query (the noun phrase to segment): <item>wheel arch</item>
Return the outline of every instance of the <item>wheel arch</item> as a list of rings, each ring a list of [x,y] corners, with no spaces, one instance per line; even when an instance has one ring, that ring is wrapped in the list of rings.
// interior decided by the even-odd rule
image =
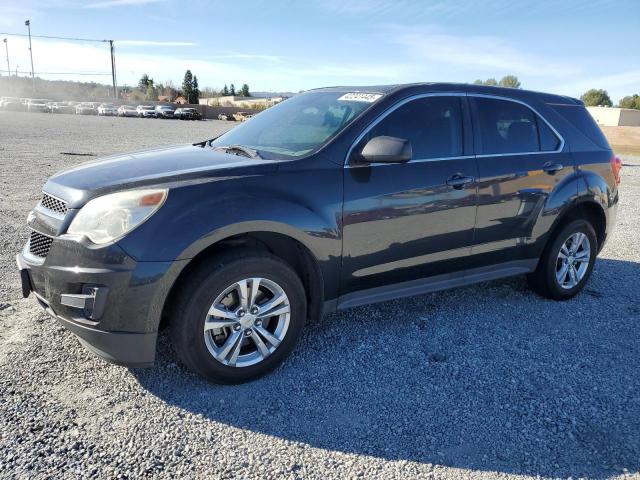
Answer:
[[[308,304],[307,318],[313,321],[322,315],[325,294],[323,274],[318,259],[307,245],[299,239],[285,233],[271,230],[250,230],[236,233],[229,233],[225,236],[217,239],[204,247],[187,262],[174,281],[164,301],[160,322],[160,328],[165,327],[172,306],[176,297],[189,273],[203,263],[215,256],[232,249],[258,250],[267,251],[288,263],[298,274],[304,286]]]
[[[606,237],[607,220],[604,207],[593,198],[583,198],[568,205],[555,221],[545,241],[544,249],[546,249],[555,236],[558,231],[569,221],[577,219],[585,219],[592,225],[595,231],[598,243],[598,254],[602,248]]]

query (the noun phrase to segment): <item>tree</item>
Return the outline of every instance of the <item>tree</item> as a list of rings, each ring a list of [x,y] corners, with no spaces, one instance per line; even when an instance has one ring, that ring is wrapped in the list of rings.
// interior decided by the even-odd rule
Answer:
[[[245,97],[250,97],[249,87],[247,83],[243,84],[240,92],[240,96]]]
[[[154,84],[149,84],[146,89],[145,96],[145,100],[150,101],[157,101],[158,99],[157,93],[153,85]]]
[[[619,101],[619,107],[621,108],[636,109],[640,110],[640,95],[636,94],[630,96],[626,96]]]
[[[236,94],[235,87],[233,83],[231,83],[230,86],[229,91],[229,95],[231,96],[235,96]]]
[[[140,79],[138,83],[138,86],[141,90],[146,91],[147,87],[150,85],[154,86],[154,82],[153,79],[148,76],[148,74],[144,73]]]
[[[200,93],[198,83],[197,76],[194,75],[192,85],[192,101],[188,102],[191,103],[197,104],[199,103],[199,99]]]
[[[581,100],[585,103],[586,106],[601,106],[612,107],[612,102],[607,91],[602,89],[590,89],[581,96]]]
[[[494,86],[509,87],[516,88],[520,88],[520,83],[515,75],[508,75],[504,77],[499,82],[494,78],[490,78],[484,81],[480,79],[477,79],[472,83],[476,85]]]
[[[499,82],[499,86],[503,87],[514,88],[520,88],[521,84],[516,76],[512,75],[505,75]]]
[[[187,100],[187,103],[191,103],[191,101],[193,94],[193,77],[192,72],[188,69],[186,71],[183,79],[182,88],[184,98]]]
[[[228,96],[229,94],[229,90],[226,84],[225,84],[221,92],[221,95],[224,96]]]

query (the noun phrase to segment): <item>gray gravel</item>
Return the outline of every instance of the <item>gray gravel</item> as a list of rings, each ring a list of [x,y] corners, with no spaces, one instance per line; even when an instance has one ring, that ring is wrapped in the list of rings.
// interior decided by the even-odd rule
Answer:
[[[26,239],[25,216],[38,200],[42,183],[56,171],[87,159],[60,153],[108,154],[152,145],[208,139],[230,125],[219,121],[194,122],[0,113],[0,236],[0,476],[7,478],[85,477],[108,478],[170,477],[247,478],[517,478],[533,476],[609,478],[619,476],[640,478],[640,287],[640,158],[625,157],[617,228],[598,261],[587,291],[571,301],[560,303],[544,300],[528,291],[522,278],[512,279],[351,310],[309,325],[297,350],[276,373],[250,384],[233,387],[212,386],[183,370],[163,337],[156,368],[134,371],[104,363],[85,351],[73,336],[47,317],[33,299],[21,300],[13,257]]]

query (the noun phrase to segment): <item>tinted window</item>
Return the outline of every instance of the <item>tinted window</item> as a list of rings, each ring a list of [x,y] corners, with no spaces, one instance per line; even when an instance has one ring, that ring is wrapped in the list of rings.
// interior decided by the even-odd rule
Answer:
[[[413,152],[413,159],[424,159],[457,156],[461,156],[463,152],[461,103],[459,97],[428,97],[414,100],[396,109],[375,126],[371,130],[360,145],[361,149],[368,139],[378,136],[390,136],[410,140]]]
[[[537,122],[541,149],[543,151],[552,151],[556,150],[559,146],[560,142],[558,138],[549,127],[543,119],[537,118]]]
[[[520,153],[540,151],[535,114],[528,108],[523,105],[509,101],[477,97],[473,99],[476,105],[477,115],[477,120],[474,125],[478,130],[481,146],[482,154]]]
[[[554,110],[560,114],[581,132],[598,145],[605,148],[610,148],[608,141],[592,117],[588,112],[584,106],[562,105],[550,105]]]

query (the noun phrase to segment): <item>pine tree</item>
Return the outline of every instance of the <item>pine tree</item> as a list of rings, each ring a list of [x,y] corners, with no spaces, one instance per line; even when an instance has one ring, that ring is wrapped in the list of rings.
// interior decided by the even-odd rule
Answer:
[[[193,96],[193,76],[191,70],[186,70],[184,77],[182,87],[183,95],[189,104]]]
[[[249,87],[247,83],[243,84],[240,93],[240,95],[244,97],[250,97]]]
[[[193,101],[190,101],[190,103],[198,104],[199,102],[199,96],[200,94],[197,76],[194,75],[193,78],[192,87],[192,91]]]
[[[221,95],[224,96],[228,96],[229,94],[229,90],[226,84],[225,83],[223,90],[222,88]]]
[[[236,94],[235,87],[233,83],[231,85],[230,83],[229,94],[231,96],[235,96]]]

